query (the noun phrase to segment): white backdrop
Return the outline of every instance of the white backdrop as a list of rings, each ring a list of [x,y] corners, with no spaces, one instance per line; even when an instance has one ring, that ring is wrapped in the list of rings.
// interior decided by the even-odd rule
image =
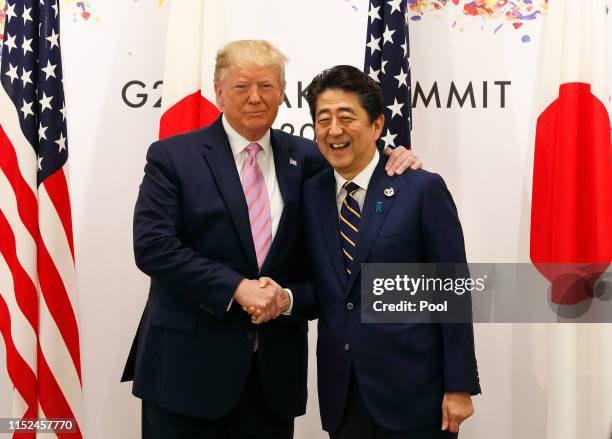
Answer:
[[[92,0],[79,5],[74,1],[63,1],[62,44],[69,130],[70,166],[80,304],[79,316],[83,364],[85,435],[90,439],[139,438],[139,401],[130,395],[131,385],[118,382],[147,295],[148,280],[133,264],[131,216],[148,146],[156,137],[160,110],[154,106],[162,90],[154,84],[162,78],[168,3],[161,1]],[[426,168],[443,175],[456,201],[464,229],[470,262],[528,262],[530,183],[535,120],[533,102],[542,18],[523,22],[517,30],[504,18],[467,17],[452,5],[436,13],[427,8],[421,20],[410,23],[413,84],[418,80],[426,95],[436,81],[440,94],[441,108],[418,101],[414,113],[413,146]],[[471,439],[550,438],[610,438],[612,422],[611,329],[600,326],[492,325],[476,326],[476,342],[483,395],[475,398],[476,414],[462,426],[462,437]],[[280,0],[224,0],[231,15],[224,18],[228,39],[263,38],[273,41],[290,57],[287,73],[287,96],[293,108],[281,107],[275,128],[289,122],[298,129],[310,121],[305,101],[299,109],[298,81],[305,87],[314,74],[325,68],[342,62],[362,67],[368,0],[311,0],[307,2]],[[314,358],[316,331],[311,330],[310,395],[307,415],[297,420],[296,439],[324,438],[318,415]],[[0,417],[10,415],[10,387],[4,362],[0,360]],[[461,108],[456,100],[446,107],[451,82],[462,95],[469,82],[473,83],[476,109],[468,102]],[[140,81],[145,86],[132,85],[126,99],[135,106],[146,92],[147,103],[135,109],[125,104],[121,91],[128,81]],[[495,81],[510,81],[505,87],[505,106],[501,106],[501,88]],[[483,109],[483,82],[487,82],[488,106]]]

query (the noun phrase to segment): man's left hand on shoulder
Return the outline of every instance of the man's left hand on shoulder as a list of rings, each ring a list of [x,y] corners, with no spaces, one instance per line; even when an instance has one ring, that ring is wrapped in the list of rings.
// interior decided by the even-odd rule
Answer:
[[[441,429],[455,433],[459,431],[459,427],[462,422],[473,414],[474,410],[470,393],[464,392],[446,392],[443,397],[442,410],[442,424]]]
[[[386,171],[389,176],[396,175],[401,175],[405,170],[410,169],[416,170],[422,168],[422,161],[414,154],[412,150],[407,149],[403,146],[399,146],[395,148],[385,147],[383,151],[388,158],[385,168]]]

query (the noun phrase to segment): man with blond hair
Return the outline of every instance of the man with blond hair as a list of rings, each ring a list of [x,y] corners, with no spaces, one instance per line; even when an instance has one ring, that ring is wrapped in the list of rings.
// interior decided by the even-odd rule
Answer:
[[[133,394],[143,400],[143,436],[154,438],[292,438],[294,418],[306,412],[307,321],[290,315],[303,304],[297,297],[311,297],[307,256],[302,236],[300,198],[303,181],[327,166],[312,141],[271,128],[285,94],[284,66],[287,58],[267,41],[232,41],[217,53],[214,82],[217,102],[224,114],[206,128],[162,140],[151,145],[134,215],[134,247],[137,266],[152,279],[149,296],[123,379],[134,379]],[[392,152],[391,171],[401,172],[415,161],[404,149]],[[255,307],[262,310],[264,323],[256,328],[241,307]],[[270,277],[284,288],[259,287],[259,277]]]

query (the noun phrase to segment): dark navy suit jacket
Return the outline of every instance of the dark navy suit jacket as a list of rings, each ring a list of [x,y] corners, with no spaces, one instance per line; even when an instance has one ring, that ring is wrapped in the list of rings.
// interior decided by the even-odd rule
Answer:
[[[227,413],[237,403],[246,382],[253,353],[255,328],[236,302],[226,311],[237,285],[242,279],[269,276],[293,292],[294,297],[312,297],[311,284],[305,280],[307,266],[299,208],[303,181],[326,165],[314,142],[272,129],[271,140],[277,178],[284,205],[278,229],[260,273],[258,269],[244,194],[228,140],[219,117],[210,127],[156,142],[149,148],[146,167],[134,213],[134,247],[137,266],[151,278],[149,296],[122,380],[134,379],[133,394],[141,398],[150,400],[171,411],[206,418],[217,418]],[[307,321],[289,316],[282,317],[257,327],[259,344],[258,352],[264,396],[277,416],[284,418],[300,415],[306,411]],[[298,300],[293,306],[299,315],[302,301]]]
[[[356,261],[352,276],[347,280],[340,244],[334,175],[332,169],[325,170],[306,182],[303,197],[304,225],[309,249],[312,254],[313,274],[316,281],[316,304],[319,316],[317,353],[319,398],[323,427],[328,431],[336,430],[341,420],[353,370],[369,412],[380,425],[393,430],[404,430],[440,425],[443,393],[454,391],[480,393],[471,324],[361,324],[360,319],[360,263],[466,262],[463,234],[452,198],[440,176],[422,170],[405,172],[402,176],[388,177],[384,170],[384,162],[380,161],[369,183],[359,226]],[[393,187],[395,194],[391,199],[384,196],[384,188]],[[376,204],[383,202],[381,213],[376,213]]]

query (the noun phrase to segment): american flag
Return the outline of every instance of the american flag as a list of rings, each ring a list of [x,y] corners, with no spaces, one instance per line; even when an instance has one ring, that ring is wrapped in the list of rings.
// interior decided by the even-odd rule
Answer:
[[[379,83],[383,91],[384,105],[385,127],[381,138],[385,146],[395,147],[400,145],[410,148],[410,133],[412,124],[411,115],[411,85],[409,55],[408,20],[407,0],[370,0],[369,4],[368,21],[366,41],[364,72]]]
[[[14,386],[13,399],[13,416],[20,418],[72,418],[76,425],[76,433],[69,433],[71,438],[80,438],[82,389],[74,255],[71,209],[68,185],[68,150],[59,35],[59,0],[8,0],[0,69],[0,218],[0,327],[6,347],[7,369]],[[68,437],[66,433],[57,433],[57,438]]]

